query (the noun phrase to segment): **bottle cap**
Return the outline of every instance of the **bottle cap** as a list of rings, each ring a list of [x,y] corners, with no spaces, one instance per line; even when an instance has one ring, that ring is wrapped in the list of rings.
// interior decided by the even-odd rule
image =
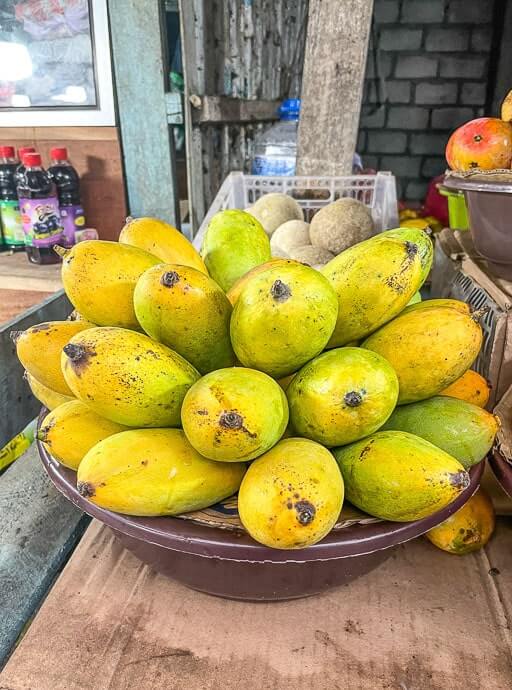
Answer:
[[[50,158],[53,160],[67,160],[68,158],[68,153],[67,148],[63,147],[55,147],[50,150]]]
[[[295,120],[299,118],[301,99],[285,99],[282,103],[279,109],[279,113],[280,119],[289,120]]]
[[[18,149],[18,153],[20,161],[23,161],[23,156],[27,153],[34,152],[37,150],[33,147],[29,146],[30,147],[21,147]]]
[[[38,167],[42,165],[41,155],[37,153],[33,152],[29,152],[24,154],[23,162],[26,167]]]
[[[0,157],[7,158],[14,158],[15,156],[15,148],[11,146],[0,146]]]

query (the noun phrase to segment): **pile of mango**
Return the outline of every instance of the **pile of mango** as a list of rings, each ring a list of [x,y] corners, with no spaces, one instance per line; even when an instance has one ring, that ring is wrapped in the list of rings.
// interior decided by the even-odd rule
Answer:
[[[242,524],[254,539],[272,548],[291,549],[309,546],[325,537],[336,524],[345,498],[362,511],[385,520],[406,521],[424,518],[447,506],[469,486],[469,468],[482,460],[492,446],[498,420],[484,409],[487,384],[470,368],[483,344],[479,316],[464,303],[449,299],[418,301],[417,295],[432,265],[432,243],[426,233],[414,227],[386,231],[347,248],[319,270],[287,258],[272,258],[269,237],[255,216],[240,210],[224,210],[211,218],[200,253],[175,229],[153,218],[129,219],[117,242],[85,241],[68,250],[61,249],[63,285],[75,309],[72,320],[39,324],[15,336],[17,351],[35,395],[51,410],[39,429],[39,438],[58,462],[77,471],[77,489],[82,496],[104,509],[137,516],[176,515],[208,507],[238,492],[238,508]]]

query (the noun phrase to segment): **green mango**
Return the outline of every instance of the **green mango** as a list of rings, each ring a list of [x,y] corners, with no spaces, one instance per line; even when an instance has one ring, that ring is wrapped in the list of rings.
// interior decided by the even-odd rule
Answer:
[[[417,436],[399,431],[381,431],[350,445],[335,449],[333,453],[340,466],[344,481],[347,500],[363,511],[381,519],[402,522],[421,519],[435,513],[448,505],[469,485],[470,477],[460,462],[439,448]]]
[[[418,248],[418,252],[422,268],[422,277],[420,287],[424,283],[430,272],[432,266],[434,255],[434,245],[425,231],[415,228],[402,227],[382,232],[379,236],[395,238],[415,243]]]
[[[271,257],[270,242],[269,238],[260,222],[250,214],[237,209],[222,211],[214,215],[209,224],[202,243],[201,254],[210,275],[226,293],[240,277],[259,264],[269,261]]]
[[[299,435],[331,447],[348,444],[377,431],[388,418],[396,405],[399,390],[397,376],[391,366],[383,357],[357,347],[346,347],[327,351],[306,364],[292,380],[287,389],[291,422]]]
[[[168,264],[160,264],[145,272],[138,281],[134,294],[135,313],[140,324],[146,333],[153,338],[176,351],[203,374],[213,370],[234,365],[235,359],[230,340],[229,327],[232,309],[231,304],[222,289],[210,278],[200,271],[188,266]]]
[[[400,313],[423,283],[425,269],[422,263],[422,256],[430,251],[431,240],[424,232],[416,229],[399,229],[377,235],[344,251],[324,266],[320,271],[329,281],[338,297],[339,309],[337,323],[328,345],[329,348],[338,347],[367,336]]]
[[[490,450],[499,427],[499,422],[497,417],[477,406],[459,399],[445,396],[437,396],[426,400],[398,407],[381,429],[410,432],[430,442],[456,458],[467,469],[481,461]]]
[[[408,306],[423,302],[422,301],[422,297],[420,291],[417,291],[409,301],[407,305]]]
[[[262,371],[275,378],[281,378],[295,372],[308,361],[319,354],[325,347],[335,326],[338,308],[336,295],[330,284],[320,273],[308,266],[291,261],[284,264],[276,264],[251,278],[242,291],[234,307],[230,325],[231,339],[236,356],[244,366]]]

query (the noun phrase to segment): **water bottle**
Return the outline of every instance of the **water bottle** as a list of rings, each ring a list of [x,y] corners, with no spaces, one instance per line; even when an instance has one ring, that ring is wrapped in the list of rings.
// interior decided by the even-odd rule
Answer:
[[[69,161],[67,149],[63,147],[55,147],[50,150],[51,165],[47,170],[56,185],[62,222],[64,230],[64,245],[71,248],[76,242],[76,233],[85,227],[84,211],[80,199],[80,181],[78,173]]]
[[[257,135],[254,140],[254,156],[252,166],[252,174],[268,176],[291,176],[295,175],[297,148],[297,132],[300,108],[300,99],[285,99],[279,109],[279,121],[273,125],[267,130]]]
[[[15,173],[18,166],[18,161],[16,157],[14,147],[10,146],[0,146],[0,223],[2,232],[3,246],[3,250],[20,251],[24,251],[25,247],[25,243],[24,234],[15,182]]]

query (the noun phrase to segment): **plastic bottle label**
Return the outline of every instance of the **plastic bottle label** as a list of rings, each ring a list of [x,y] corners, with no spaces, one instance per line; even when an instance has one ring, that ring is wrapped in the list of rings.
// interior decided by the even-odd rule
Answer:
[[[19,202],[25,238],[25,242],[26,246],[43,247],[47,248],[51,247],[55,244],[63,241],[63,230],[57,197],[49,197],[40,199],[26,199],[20,198]]]
[[[79,205],[67,205],[60,208],[60,212],[64,234],[64,242],[66,246],[73,246],[77,241],[76,236],[76,232],[82,230],[85,225],[84,209]]]
[[[2,225],[5,244],[12,246],[25,246],[25,238],[19,204],[18,200],[0,200],[0,216]]]
[[[295,175],[296,161],[295,157],[273,157],[255,156],[252,167],[252,174],[266,176],[291,176]]]

